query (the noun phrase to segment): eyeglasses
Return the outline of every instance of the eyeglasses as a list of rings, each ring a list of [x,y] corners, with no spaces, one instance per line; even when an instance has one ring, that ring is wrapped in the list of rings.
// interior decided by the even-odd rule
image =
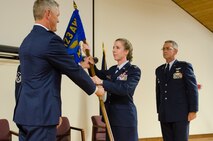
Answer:
[[[175,49],[171,47],[165,47],[160,50],[166,51],[164,50],[169,51]]]

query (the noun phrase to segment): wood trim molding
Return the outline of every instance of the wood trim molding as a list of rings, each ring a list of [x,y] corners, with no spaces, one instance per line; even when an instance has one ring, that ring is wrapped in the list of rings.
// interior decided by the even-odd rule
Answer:
[[[197,139],[212,138],[213,140],[213,133],[208,133],[210,134],[199,134],[191,135],[190,134],[189,139]],[[140,141],[163,141],[162,137],[155,137],[151,138],[142,138],[138,140]]]

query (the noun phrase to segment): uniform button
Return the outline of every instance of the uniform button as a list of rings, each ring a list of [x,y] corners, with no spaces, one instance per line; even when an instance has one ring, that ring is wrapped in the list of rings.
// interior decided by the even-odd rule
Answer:
[[[167,93],[167,91],[164,92]]]
[[[165,100],[167,100],[167,97],[165,97]]]
[[[164,85],[167,86],[167,84]]]

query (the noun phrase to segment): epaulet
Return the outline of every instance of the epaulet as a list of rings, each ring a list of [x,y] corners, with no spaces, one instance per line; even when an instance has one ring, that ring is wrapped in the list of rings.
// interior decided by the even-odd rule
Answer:
[[[135,69],[139,67],[136,65],[131,65],[131,67]]]
[[[183,61],[179,61],[179,63],[187,64],[189,62]]]
[[[166,64],[163,64],[159,66],[155,69],[164,68],[162,67]]]
[[[179,63],[184,65],[191,64],[189,62],[183,61],[179,61]]]
[[[162,67],[166,64],[163,64],[158,67]]]

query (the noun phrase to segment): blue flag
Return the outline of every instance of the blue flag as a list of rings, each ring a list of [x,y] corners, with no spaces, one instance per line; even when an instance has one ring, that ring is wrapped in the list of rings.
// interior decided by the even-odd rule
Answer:
[[[69,55],[73,55],[76,63],[80,63],[78,62],[82,61],[82,57],[81,48],[79,44],[80,41],[86,40],[86,38],[82,22],[79,14],[79,9],[78,11],[77,6],[74,1],[74,6],[75,10],[73,12],[70,20],[66,31],[63,39],[64,41],[64,45],[67,47],[67,51]]]

